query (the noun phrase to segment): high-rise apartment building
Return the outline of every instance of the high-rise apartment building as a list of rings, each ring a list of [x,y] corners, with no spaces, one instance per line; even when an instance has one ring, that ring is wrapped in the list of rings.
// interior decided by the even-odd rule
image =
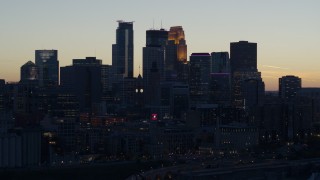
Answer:
[[[301,78],[300,78],[296,76],[290,75],[286,75],[288,76],[284,76],[280,78],[279,79],[279,97],[285,100],[285,102],[287,102],[291,100],[295,97],[297,93],[301,88]]]
[[[133,72],[134,56],[134,46],[133,39],[134,41],[133,32],[133,22],[130,22],[118,21],[118,27],[116,31],[116,44],[112,44],[112,65],[114,69],[114,74],[121,75],[123,76],[121,77],[133,77],[134,71]]]
[[[58,51],[56,50],[36,50],[35,53],[35,63],[38,67],[39,71],[39,77],[38,75],[39,81],[39,85],[42,86],[57,86],[59,83],[59,70]]]

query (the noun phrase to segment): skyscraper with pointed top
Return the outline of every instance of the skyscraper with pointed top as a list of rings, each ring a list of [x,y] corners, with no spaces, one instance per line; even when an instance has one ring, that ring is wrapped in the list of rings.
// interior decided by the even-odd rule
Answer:
[[[171,26],[168,36],[168,40],[170,41],[174,41],[174,43],[177,47],[177,59],[179,62],[183,62],[186,63],[187,59],[187,48],[184,31],[182,27],[183,26],[173,26],[172,28]]]
[[[20,82],[24,83],[25,82],[36,81],[38,80],[38,76],[39,72],[38,71],[38,67],[31,61],[29,61],[26,63],[22,66],[21,65],[20,72]]]
[[[166,56],[165,67],[166,81],[176,81],[187,82],[188,74],[187,69],[187,47],[186,43],[184,30],[183,30],[182,26],[172,26],[168,34],[168,41],[166,47]]]

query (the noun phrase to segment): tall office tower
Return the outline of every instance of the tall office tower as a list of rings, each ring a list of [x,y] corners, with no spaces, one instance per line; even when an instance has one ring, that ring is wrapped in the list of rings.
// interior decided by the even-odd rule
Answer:
[[[211,72],[214,73],[230,73],[230,66],[229,53],[227,52],[213,52],[211,53],[212,63],[212,67]]]
[[[294,98],[299,90],[301,89],[301,78],[300,78],[296,76],[290,75],[286,75],[288,76],[284,76],[280,78],[279,79],[279,97],[283,99],[286,102],[288,102]]]
[[[23,83],[33,81],[37,81],[38,79],[38,74],[39,74],[38,70],[38,66],[37,66],[31,61],[29,61],[26,63],[22,66],[21,65],[20,72],[20,82]]]
[[[74,59],[72,66],[61,67],[61,86],[69,90],[74,93],[78,100],[79,100],[80,112],[93,112],[95,105],[99,104],[101,100],[102,91],[101,72],[101,66],[102,61],[93,57],[86,57],[86,59]]]
[[[147,105],[156,106],[160,106],[161,102],[161,98],[160,97],[161,95],[160,86],[161,88],[160,83],[159,78],[160,80],[160,75],[159,70],[157,66],[157,63],[153,62],[150,71],[149,69],[150,76],[148,84],[148,88],[146,88],[146,103]]]
[[[35,53],[35,64],[38,66],[39,70],[39,85],[42,86],[57,86],[59,83],[59,70],[58,51],[56,50],[36,50]]]
[[[112,90],[112,84],[111,80],[112,74],[112,66],[110,65],[102,65],[101,68],[102,87],[102,91],[104,94],[105,95]]]
[[[122,77],[129,77],[129,78],[133,77],[134,52],[134,48],[133,39],[134,41],[133,32],[133,22],[130,22],[118,21],[118,27],[116,31],[116,44],[112,44],[112,65],[114,69],[114,74],[118,75],[122,75]]]
[[[261,78],[261,73],[257,69],[257,43],[250,43],[247,41],[240,41],[238,42],[230,43],[230,59],[232,78],[232,95],[233,105],[237,108],[248,108],[248,104],[257,105],[262,105],[263,101],[264,91],[264,84]],[[257,98],[250,98],[250,92],[255,92]],[[251,102],[246,105],[246,100]]]
[[[165,45],[165,80],[168,81],[176,81],[177,77],[177,66],[178,62],[177,55],[177,45],[176,45],[174,40],[170,40],[167,43],[166,47]]]
[[[231,71],[232,73],[241,71],[244,72],[257,72],[257,43],[250,43],[247,41],[238,41],[240,42],[236,42],[230,43],[230,53]]]
[[[190,57],[190,76],[189,80],[190,92],[190,98],[193,103],[204,103],[208,101],[208,91],[210,78],[211,66],[211,57],[209,53],[192,53]]]
[[[161,28],[160,30],[147,30],[146,33],[146,47],[163,47],[167,44],[168,38],[168,31],[165,31],[167,30]]]
[[[180,62],[186,63],[187,59],[187,48],[184,31],[182,27],[183,26],[175,26],[170,28],[168,39],[170,41],[174,41],[174,43],[177,47],[177,60]]]
[[[166,54],[165,69],[166,81],[178,81],[186,83],[188,80],[188,76],[189,70],[188,72],[187,57],[187,46],[186,44],[184,31],[182,27],[180,26],[173,26],[175,27],[171,27],[169,32],[167,45],[166,46]]]
[[[231,97],[230,92],[231,94],[231,81],[230,66],[229,53],[227,52],[212,52],[211,55],[211,60],[212,62],[210,80],[210,89],[209,87],[210,94],[210,99],[212,103],[216,103],[222,105],[229,105],[230,103]]]
[[[143,77],[145,84],[146,89],[150,80],[150,75],[153,63],[154,64],[155,63],[160,74],[160,81],[163,81],[165,72],[164,73],[165,55],[165,47],[168,37],[168,31],[163,30],[165,29],[162,29],[158,30],[147,30],[146,33],[146,47],[143,48]]]

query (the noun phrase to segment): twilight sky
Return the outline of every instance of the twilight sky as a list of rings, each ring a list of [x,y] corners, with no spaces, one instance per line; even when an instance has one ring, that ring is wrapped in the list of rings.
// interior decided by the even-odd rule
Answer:
[[[102,59],[104,64],[111,64],[111,46],[115,41],[115,31],[117,27],[117,20],[134,21],[134,37],[135,55],[134,64],[136,77],[139,72],[138,66],[142,66],[142,48],[145,44],[145,31],[153,27],[160,28],[162,19],[163,28],[168,29],[172,26],[180,25],[184,27],[188,49],[188,56],[194,52],[202,52],[229,51],[230,42],[245,40],[258,43],[258,68],[262,73],[263,80],[265,81],[267,90],[277,90],[278,78],[285,75],[296,75],[302,78],[303,87],[320,87],[320,0],[271,0],[267,1],[245,0],[199,0],[195,1],[177,0],[89,0],[1,0],[0,5],[0,78],[9,81],[19,81],[20,67],[29,60],[34,61],[34,49],[58,49],[60,66],[70,65],[73,58],[84,58],[88,56],[97,56],[97,58]]]

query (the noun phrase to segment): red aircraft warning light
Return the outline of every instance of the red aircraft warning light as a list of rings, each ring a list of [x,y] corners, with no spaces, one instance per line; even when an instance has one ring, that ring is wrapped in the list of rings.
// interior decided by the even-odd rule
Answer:
[[[156,114],[151,114],[151,120],[154,121],[158,120],[158,115]]]

